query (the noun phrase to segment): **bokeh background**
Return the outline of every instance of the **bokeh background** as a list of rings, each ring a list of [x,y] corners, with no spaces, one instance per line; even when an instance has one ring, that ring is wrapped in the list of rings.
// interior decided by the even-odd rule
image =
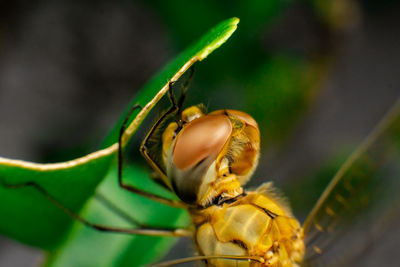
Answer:
[[[305,0],[237,1],[99,1],[72,1],[12,1],[0,3],[0,156],[39,162],[57,162],[80,156],[97,149],[132,97],[161,67],[208,29],[224,19],[234,16],[241,18],[238,30],[228,42],[205,61],[196,65],[195,76],[188,94],[187,105],[203,103],[210,109],[230,108],[243,110],[254,116],[259,123],[262,135],[262,149],[259,167],[249,186],[254,187],[271,179],[291,199],[297,184],[307,179],[319,179],[321,172],[326,179],[308,192],[304,192],[305,200],[292,202],[295,214],[303,219],[326,184],[351,150],[357,146],[400,95],[400,4],[396,1]],[[0,236],[0,266],[37,266],[44,258],[43,252]],[[389,235],[360,262],[358,266],[398,266],[397,255],[400,237],[400,223],[396,223]],[[181,240],[165,258],[172,259],[192,254],[193,246]],[[135,149],[130,154],[131,160],[142,161]],[[138,135],[143,136],[145,130],[152,122],[151,117]],[[140,138],[131,145],[138,147]],[[164,109],[167,103],[161,103],[159,109]]]

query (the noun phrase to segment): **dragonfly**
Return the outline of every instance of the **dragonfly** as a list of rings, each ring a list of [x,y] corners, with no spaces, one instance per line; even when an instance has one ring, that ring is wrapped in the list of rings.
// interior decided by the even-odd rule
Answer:
[[[396,192],[380,192],[382,183],[385,189],[398,187],[399,165],[398,159],[400,140],[400,100],[390,110],[337,172],[302,225],[294,216],[289,205],[271,183],[266,183],[253,190],[248,190],[244,187],[251,177],[258,164],[260,145],[260,132],[256,121],[248,114],[239,110],[224,109],[207,113],[203,105],[193,106],[183,109],[188,83],[184,85],[180,97],[176,99],[172,89],[175,82],[170,82],[168,91],[171,107],[153,124],[141,144],[140,151],[156,174],[154,179],[178,196],[179,200],[172,200],[142,190],[123,181],[123,136],[131,114],[142,107],[136,105],[131,108],[121,126],[118,143],[118,184],[123,189],[169,206],[186,209],[193,221],[189,228],[162,228],[143,225],[133,229],[108,226],[91,222],[70,210],[34,181],[21,184],[3,184],[6,188],[15,189],[31,186],[72,217],[90,227],[100,231],[137,235],[187,237],[193,238],[200,255],[159,263],[152,266],[170,266],[183,263],[201,261],[208,266],[254,266],[285,267],[331,265],[345,264],[354,259],[354,255],[346,255],[347,234],[362,223],[362,227],[374,234],[359,247],[359,255],[368,250],[369,244],[375,242],[381,232],[391,226],[392,219],[398,214],[387,208],[388,203],[395,201]],[[382,220],[370,219],[377,216]]]

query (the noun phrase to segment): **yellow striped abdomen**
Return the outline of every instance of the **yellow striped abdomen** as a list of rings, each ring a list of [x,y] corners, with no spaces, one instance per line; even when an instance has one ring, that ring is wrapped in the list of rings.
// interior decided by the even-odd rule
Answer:
[[[269,195],[270,187],[263,186],[258,190],[254,192],[250,192],[245,196],[232,203],[225,203],[220,206],[211,206],[197,213],[192,214],[197,230],[195,238],[200,252],[204,255],[242,255],[259,256],[265,259],[265,263],[261,266],[297,266],[302,259],[304,254],[304,243],[301,234],[301,227],[297,220],[293,218],[289,210],[285,204],[279,202]],[[217,260],[210,260],[207,262],[209,266],[255,266],[262,264],[251,262],[219,259]]]

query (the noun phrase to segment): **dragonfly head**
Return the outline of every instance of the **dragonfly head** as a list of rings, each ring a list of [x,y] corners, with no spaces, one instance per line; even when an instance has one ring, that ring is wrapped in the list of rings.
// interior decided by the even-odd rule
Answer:
[[[249,115],[243,112],[234,110],[219,110],[205,115],[198,106],[186,108],[182,113],[180,126],[177,122],[170,123],[163,134],[163,159],[166,167],[167,175],[177,195],[188,204],[196,204],[202,206],[207,206],[219,199],[228,199],[240,195],[243,191],[241,186],[247,182],[254,170],[258,162],[260,136],[256,121]]]

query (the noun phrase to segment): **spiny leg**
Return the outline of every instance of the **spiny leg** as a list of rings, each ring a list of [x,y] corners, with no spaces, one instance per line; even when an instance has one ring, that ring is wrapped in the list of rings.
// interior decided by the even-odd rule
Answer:
[[[124,189],[137,194],[148,198],[156,201],[173,207],[182,208],[187,208],[181,201],[171,200],[139,189],[134,186],[125,184],[123,181],[123,157],[122,138],[124,133],[126,129],[126,126],[133,111],[139,108],[142,109],[138,104],[132,107],[125,118],[120,129],[119,137],[118,142],[118,178],[119,186]]]
[[[148,266],[149,267],[163,267],[172,266],[184,263],[192,262],[196,261],[200,261],[216,259],[224,259],[228,261],[230,260],[241,261],[251,261],[257,263],[265,263],[265,262],[264,258],[257,256],[247,256],[227,255],[211,255],[207,256],[196,256],[178,259],[164,262],[155,264]]]
[[[192,236],[192,231],[186,229],[160,228],[156,228],[143,226],[139,228],[125,228],[113,227],[95,223],[90,222],[73,211],[66,207],[48,193],[45,189],[35,182],[30,181],[25,183],[12,185],[0,180],[3,187],[11,189],[17,189],[27,187],[32,187],[44,196],[71,217],[79,221],[89,227],[99,231],[106,232],[121,233],[135,235],[159,236],[186,237]]]
[[[148,163],[152,168],[154,170],[159,174],[164,183],[167,183],[167,176],[163,169],[159,165],[156,161],[153,160],[149,154],[149,150],[147,145],[149,140],[150,140],[153,135],[158,128],[167,118],[178,110],[178,108],[174,95],[173,96],[172,85],[176,82],[174,81],[170,81],[168,87],[168,95],[172,105],[171,106],[153,125],[143,140],[140,147],[140,151],[141,153]],[[170,188],[170,184],[166,184],[169,188]]]
[[[148,142],[152,137],[156,131],[159,126],[170,116],[176,112],[176,119],[179,123],[183,103],[186,97],[187,90],[193,78],[194,72],[194,65],[190,69],[190,73],[188,78],[182,88],[182,92],[177,102],[173,93],[172,87],[176,81],[172,81],[169,83],[168,94],[171,103],[171,107],[159,118],[146,135],[142,142],[141,147],[140,145],[140,150],[143,156],[147,161],[152,168],[160,175],[161,179],[165,184],[168,188],[172,188],[168,182],[167,176],[165,172],[159,165],[156,161],[152,159],[149,153],[148,146]]]
[[[124,220],[132,225],[143,227],[144,225],[136,219],[131,216],[124,211],[120,208],[114,203],[101,193],[96,193],[94,196],[96,200],[100,203],[105,207]]]
[[[182,107],[186,97],[187,93],[187,91],[193,79],[195,69],[194,68],[194,64],[190,69],[189,77],[188,78],[185,82],[181,90],[181,94],[179,98],[177,103],[178,109],[177,115],[177,120],[179,120],[181,116]]]

